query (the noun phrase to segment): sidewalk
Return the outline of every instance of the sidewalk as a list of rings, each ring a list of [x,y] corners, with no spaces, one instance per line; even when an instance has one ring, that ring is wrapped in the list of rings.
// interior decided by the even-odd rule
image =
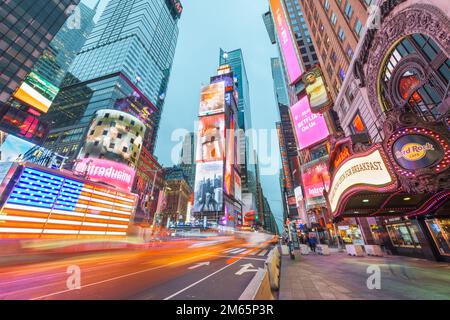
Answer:
[[[330,256],[323,256],[312,254],[303,257],[296,249],[296,260],[291,260],[289,256],[282,256],[279,300],[362,300],[383,299],[387,300],[398,299],[441,299],[450,300],[450,264],[396,256],[378,257],[351,257],[344,253],[332,252]],[[367,286],[367,279],[371,276],[367,272],[368,266],[379,266],[381,273],[381,289],[370,290]]]

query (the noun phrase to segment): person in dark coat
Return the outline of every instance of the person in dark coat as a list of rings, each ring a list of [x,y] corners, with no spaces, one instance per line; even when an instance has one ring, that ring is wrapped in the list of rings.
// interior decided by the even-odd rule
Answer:
[[[311,251],[316,252],[317,239],[314,237],[310,237],[309,236],[308,241]]]

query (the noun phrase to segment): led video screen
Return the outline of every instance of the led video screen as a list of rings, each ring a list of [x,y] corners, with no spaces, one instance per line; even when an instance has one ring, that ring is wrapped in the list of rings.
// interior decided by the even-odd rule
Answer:
[[[291,113],[295,128],[298,143],[301,150],[309,147],[322,141],[330,135],[325,118],[322,114],[315,114],[311,112],[308,96],[304,96],[301,100],[291,107]]]
[[[225,81],[214,83],[203,87],[201,91],[200,108],[199,115],[202,116],[210,115],[219,113],[223,113],[225,110]]]
[[[223,161],[215,161],[217,162],[201,163],[197,164],[196,171],[195,187],[194,212],[215,212],[223,210]]]
[[[199,124],[196,157],[197,162],[207,162],[214,161],[223,160],[225,156],[225,143],[224,139],[225,131],[225,115],[213,115],[215,116],[202,117]]]

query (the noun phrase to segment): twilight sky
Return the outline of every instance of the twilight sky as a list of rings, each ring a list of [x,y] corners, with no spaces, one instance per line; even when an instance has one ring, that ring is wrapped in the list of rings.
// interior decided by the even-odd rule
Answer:
[[[179,23],[180,32],[165,105],[159,132],[156,155],[163,166],[170,166],[174,164],[171,159],[172,149],[178,145],[180,141],[171,141],[172,133],[179,128],[194,132],[194,126],[197,119],[201,86],[208,83],[211,76],[215,75],[219,60],[219,48],[230,51],[241,47],[243,51],[250,87],[250,93],[253,128],[259,129],[275,130],[275,122],[279,120],[275,99],[269,58],[277,56],[276,46],[271,45],[261,15],[268,10],[268,0],[183,0],[184,11]],[[257,149],[258,153],[271,155],[272,165],[276,165],[276,172],[269,174],[263,174],[261,178],[264,192],[269,201],[280,228],[282,217],[281,194],[279,184],[279,169],[281,165],[280,155],[276,139],[269,143],[270,132],[268,138],[264,138],[268,145],[267,150],[261,150]],[[98,0],[83,0],[86,4],[92,7]],[[106,6],[108,0],[101,0],[99,12]],[[269,163],[265,167],[271,167]]]

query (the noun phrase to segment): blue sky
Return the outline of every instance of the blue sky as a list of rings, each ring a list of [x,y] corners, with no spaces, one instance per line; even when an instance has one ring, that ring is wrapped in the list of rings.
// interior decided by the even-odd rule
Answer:
[[[261,15],[268,10],[268,0],[187,0],[182,1],[184,11],[179,24],[180,32],[165,105],[160,128],[156,154],[161,164],[165,166],[172,166],[171,153],[177,142],[171,142],[172,131],[182,128],[193,132],[198,112],[201,85],[209,82],[209,78],[216,74],[220,48],[231,51],[240,47],[243,51],[250,87],[250,91],[253,127],[257,129],[275,129],[275,122],[279,120],[275,99],[269,58],[277,56],[276,46],[271,45]],[[282,207],[278,173],[261,177],[265,196],[269,199],[272,210],[276,214],[279,225],[282,218]],[[278,141],[275,150],[269,150],[277,164],[281,163],[279,159]],[[103,10],[108,1],[101,0],[99,11]],[[93,6],[97,0],[84,0],[88,5]]]

